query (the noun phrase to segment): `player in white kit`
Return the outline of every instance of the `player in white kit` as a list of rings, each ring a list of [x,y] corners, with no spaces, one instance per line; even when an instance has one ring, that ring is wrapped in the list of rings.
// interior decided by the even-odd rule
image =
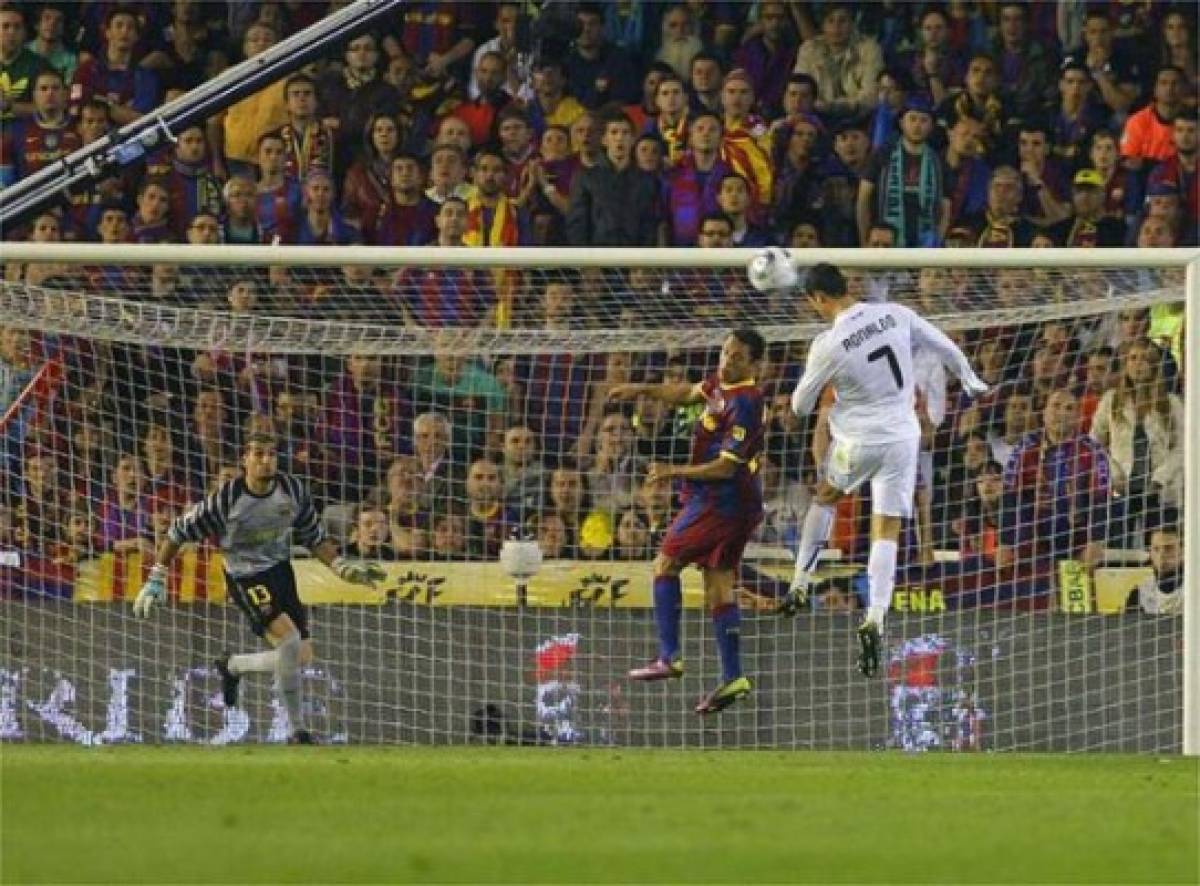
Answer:
[[[828,539],[837,501],[869,479],[872,493],[871,545],[868,562],[869,610],[858,630],[861,652],[858,668],[868,677],[879,669],[881,632],[892,597],[901,520],[911,515],[918,464],[921,430],[914,408],[913,350],[920,347],[934,354],[960,378],[964,391],[975,397],[989,388],[975,373],[961,350],[944,334],[907,307],[892,303],[866,303],[848,295],[845,278],[835,266],[823,263],[811,268],[804,288],[810,304],[832,327],[818,336],[811,345],[805,371],[792,396],[792,409],[801,416],[811,413],[828,384],[837,396],[829,417],[831,444],[825,470],[805,518],[792,585],[779,610],[793,615],[805,604],[819,552]]]

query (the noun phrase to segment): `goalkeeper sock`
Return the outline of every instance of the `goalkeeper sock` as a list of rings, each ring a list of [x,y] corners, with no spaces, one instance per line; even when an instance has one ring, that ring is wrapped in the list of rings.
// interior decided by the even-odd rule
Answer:
[[[720,604],[712,610],[712,616],[716,641],[721,659],[723,680],[727,682],[743,675],[740,658],[740,612],[736,603]]]
[[[301,639],[298,631],[292,631],[280,644],[276,650],[278,654],[276,670],[278,689],[288,713],[291,730],[295,731],[304,728],[300,666]]]
[[[820,551],[828,540],[835,512],[833,507],[812,501],[806,514],[796,561],[793,586],[801,584],[806,588],[811,581]]]
[[[654,577],[653,586],[653,593],[655,617],[658,633],[660,658],[669,661],[678,658],[680,645],[679,636],[680,620],[682,604],[681,581],[679,575],[663,575]]]
[[[898,545],[894,540],[876,539],[871,545],[867,567],[870,605],[868,611],[867,618],[882,630],[886,614],[890,607],[895,580],[895,573]]]
[[[231,655],[227,665],[229,671],[236,676],[252,673],[275,673],[277,665],[278,653],[277,649],[265,652]]]

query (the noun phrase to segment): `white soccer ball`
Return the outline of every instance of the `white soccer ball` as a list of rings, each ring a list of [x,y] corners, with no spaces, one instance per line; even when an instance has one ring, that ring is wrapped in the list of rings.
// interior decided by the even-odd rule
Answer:
[[[503,570],[509,576],[518,579],[527,579],[537,574],[541,567],[543,560],[542,551],[536,541],[514,540],[506,540],[502,546],[499,558]]]
[[[786,251],[778,247],[768,247],[756,253],[750,260],[747,270],[748,279],[753,288],[761,292],[767,292],[791,288],[797,285],[799,276]]]

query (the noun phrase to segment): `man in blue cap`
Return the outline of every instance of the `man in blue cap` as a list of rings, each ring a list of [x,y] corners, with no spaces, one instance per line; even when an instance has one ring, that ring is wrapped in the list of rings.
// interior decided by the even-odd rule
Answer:
[[[1175,236],[1175,245],[1185,246],[1191,245],[1194,233],[1195,220],[1186,218],[1184,211],[1184,203],[1177,184],[1170,179],[1152,177],[1147,186],[1143,218],[1160,218],[1170,226]]]

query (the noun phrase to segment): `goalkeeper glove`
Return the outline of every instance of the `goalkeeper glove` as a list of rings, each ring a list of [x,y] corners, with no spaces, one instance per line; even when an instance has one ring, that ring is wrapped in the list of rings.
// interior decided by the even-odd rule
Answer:
[[[366,585],[374,587],[375,582],[385,580],[386,572],[382,567],[375,563],[348,560],[342,557],[337,557],[331,565],[331,569],[343,580],[353,584]]]
[[[133,611],[135,615],[144,618],[149,616],[152,606],[165,600],[166,596],[166,583],[167,571],[164,565],[156,565],[152,568],[149,576],[137,595],[133,604]]]

